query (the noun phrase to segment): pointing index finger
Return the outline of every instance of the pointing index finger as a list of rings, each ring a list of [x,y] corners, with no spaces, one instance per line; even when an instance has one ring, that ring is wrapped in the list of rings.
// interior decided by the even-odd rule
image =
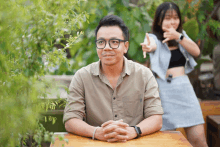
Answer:
[[[150,34],[146,33],[147,45],[150,45],[150,40],[149,35]]]

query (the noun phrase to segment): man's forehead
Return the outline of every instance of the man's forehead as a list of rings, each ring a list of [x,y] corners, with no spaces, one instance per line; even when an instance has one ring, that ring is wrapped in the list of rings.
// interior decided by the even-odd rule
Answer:
[[[118,26],[104,26],[100,27],[100,28],[97,33],[97,37],[99,38],[100,37],[106,37],[104,38],[108,37],[112,37],[110,38],[114,37],[117,38],[115,37],[119,38],[117,37],[123,37],[123,33],[120,27]]]
[[[116,30],[120,30],[121,32],[121,28],[120,27],[116,25],[117,26],[101,26],[98,31],[98,33],[101,29],[101,31],[103,30],[107,31],[105,30],[111,30],[115,29]]]

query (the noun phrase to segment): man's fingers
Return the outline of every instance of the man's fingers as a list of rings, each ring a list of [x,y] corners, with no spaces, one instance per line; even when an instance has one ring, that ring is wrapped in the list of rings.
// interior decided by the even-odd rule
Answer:
[[[101,127],[105,127],[111,124],[117,124],[119,122],[123,122],[123,119],[122,119],[115,121],[111,120],[106,122],[101,125]]]
[[[109,133],[103,136],[107,139],[115,138],[116,134],[117,135],[119,134],[116,132],[113,132]]]
[[[126,123],[122,122],[117,121],[119,122],[115,121],[117,122],[112,122],[114,123],[110,124],[109,125],[104,127],[104,130],[103,128],[104,133],[108,133],[109,132],[114,131],[114,129],[122,127],[120,128],[125,128],[130,126]]]
[[[108,139],[107,142],[117,142],[115,141],[120,142],[126,143],[124,142],[128,141],[126,139],[122,140],[118,140],[117,138],[111,138],[113,139]]]
[[[171,39],[167,38],[166,39],[161,42],[164,43],[170,40]]]
[[[118,122],[114,124],[117,125],[121,127],[128,127],[130,126],[126,123],[122,122]]]
[[[103,130],[104,134],[106,134],[110,132],[112,132],[119,126],[115,125],[108,125],[110,126],[106,126]]]
[[[147,43],[147,45],[150,45],[150,38],[148,33],[146,33]]]
[[[119,140],[128,140],[128,136],[126,135],[116,135],[115,138]]]
[[[101,127],[104,127],[114,122],[113,120],[110,120],[106,122],[101,125]]]
[[[116,138],[110,138],[112,139],[108,139],[107,142],[115,142],[119,140]]]
[[[126,129],[120,128],[116,128],[115,131],[116,132],[121,135],[124,134],[124,135],[128,134],[128,131]]]

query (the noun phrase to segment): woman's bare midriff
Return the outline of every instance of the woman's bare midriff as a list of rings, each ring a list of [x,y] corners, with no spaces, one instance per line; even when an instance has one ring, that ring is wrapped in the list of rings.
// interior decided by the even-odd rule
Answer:
[[[175,77],[176,77],[185,75],[185,71],[184,66],[179,66],[181,67],[176,67],[170,68],[167,70],[166,77],[167,78],[169,74],[172,74],[173,79]]]
[[[176,67],[170,68],[168,69],[166,74],[166,78],[171,74],[173,78],[176,77],[185,75],[185,71],[184,66],[178,66],[180,67]],[[174,50],[178,48],[177,46],[172,46],[174,47],[169,47],[169,50]]]

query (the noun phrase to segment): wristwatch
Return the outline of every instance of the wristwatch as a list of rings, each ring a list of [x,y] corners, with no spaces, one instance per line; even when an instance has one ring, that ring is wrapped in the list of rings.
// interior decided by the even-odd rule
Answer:
[[[184,37],[183,34],[180,34],[179,39],[175,40],[178,42],[182,41]]]
[[[133,127],[134,127],[137,134],[137,137],[136,138],[140,137],[142,133],[140,127],[134,126],[130,126]]]

